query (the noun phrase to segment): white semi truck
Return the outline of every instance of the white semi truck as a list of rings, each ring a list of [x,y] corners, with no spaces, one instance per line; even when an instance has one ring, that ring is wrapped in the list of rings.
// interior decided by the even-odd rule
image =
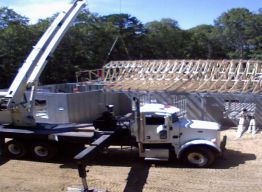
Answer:
[[[216,158],[222,154],[226,144],[226,137],[220,138],[220,126],[218,123],[198,120],[191,120],[177,116],[179,109],[173,106],[156,103],[143,104],[140,108],[140,103],[137,98],[133,98],[133,112],[127,116],[123,117],[115,117],[113,111],[113,106],[108,108],[108,111],[103,113],[103,115],[94,122],[95,129],[104,132],[111,131],[117,134],[112,136],[113,139],[109,145],[130,145],[138,148],[139,156],[146,160],[161,161],[167,161],[174,157],[194,167],[207,167],[213,164]]]
[[[162,104],[146,104],[140,108],[140,112],[137,112],[137,123],[135,123],[132,129],[132,134],[135,136],[138,143],[140,155],[147,160],[169,160],[170,155],[174,155],[179,159],[187,163],[196,167],[206,167],[211,165],[214,161],[222,152],[225,146],[225,137],[221,142],[220,137],[220,126],[218,123],[198,120],[189,120],[184,118],[180,118],[176,115],[179,109],[173,106],[166,106]]]
[[[4,92],[0,92],[0,155],[6,154],[15,158],[23,158],[28,155],[32,155],[35,159],[43,161],[49,160],[54,157],[59,150],[67,150],[67,146],[77,146],[87,144],[91,145],[76,156],[75,156],[78,166],[79,174],[83,182],[84,188],[87,188],[85,168],[86,161],[95,154],[102,149],[111,145],[129,145],[136,146],[139,152],[139,156],[145,158],[145,160],[169,160],[171,156],[175,156],[179,159],[184,161],[196,167],[209,167],[214,161],[222,152],[225,146],[226,140],[225,136],[220,142],[220,125],[216,123],[212,122],[182,119],[177,116],[179,109],[173,106],[167,106],[160,104],[146,104],[140,107],[139,99],[134,98],[132,115],[124,117],[114,117],[111,107],[99,118],[94,123],[95,130],[92,128],[87,131],[80,131],[84,128],[94,126],[89,124],[64,124],[60,125],[40,124],[36,122],[34,117],[35,95],[37,89],[39,77],[47,63],[49,55],[53,53],[56,47],[73,21],[85,4],[83,0],[77,0],[59,15],[34,47],[19,71],[8,91]],[[26,97],[26,92],[29,92],[30,98]]]

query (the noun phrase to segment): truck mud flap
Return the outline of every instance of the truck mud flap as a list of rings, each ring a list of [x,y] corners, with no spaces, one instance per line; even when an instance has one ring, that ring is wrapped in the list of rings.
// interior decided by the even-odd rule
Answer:
[[[222,140],[220,144],[220,148],[222,153],[222,157],[224,152],[226,149],[227,137],[228,136],[224,135]]]

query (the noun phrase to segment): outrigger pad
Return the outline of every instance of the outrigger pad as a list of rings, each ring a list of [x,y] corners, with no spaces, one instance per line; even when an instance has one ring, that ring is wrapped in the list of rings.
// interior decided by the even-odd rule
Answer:
[[[68,187],[67,190],[67,192],[110,192],[106,190],[100,190],[92,188],[87,190],[84,189],[80,187]]]

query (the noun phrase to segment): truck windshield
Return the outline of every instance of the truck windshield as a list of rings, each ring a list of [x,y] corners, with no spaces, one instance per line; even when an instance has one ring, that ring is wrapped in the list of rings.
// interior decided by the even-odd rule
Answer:
[[[146,124],[147,125],[162,125],[166,122],[165,121],[164,117],[153,116],[151,117],[147,117],[145,118]]]

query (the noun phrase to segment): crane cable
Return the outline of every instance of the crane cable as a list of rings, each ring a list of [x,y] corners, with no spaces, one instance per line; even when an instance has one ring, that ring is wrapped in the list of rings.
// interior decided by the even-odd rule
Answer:
[[[106,63],[117,43],[119,39],[120,39],[124,47],[124,49],[127,55],[129,60],[130,60],[131,57],[130,56],[128,49],[124,40],[120,32],[120,28],[118,31],[118,33],[108,53],[105,60],[104,59],[104,64]],[[122,13],[122,0],[119,0],[119,15],[123,14]]]
[[[108,53],[104,62],[104,65],[106,63],[112,52],[119,38],[119,36],[117,36],[112,45],[109,52]]]
[[[117,36],[119,36],[122,43],[124,47],[124,49],[127,55],[129,60],[130,60],[130,57],[128,49],[124,40],[120,32],[120,28],[118,32],[120,34]],[[119,13],[121,16],[122,12],[122,0],[119,0]],[[116,38],[118,39],[118,37]]]
[[[119,14],[122,14],[122,0],[119,0]]]

